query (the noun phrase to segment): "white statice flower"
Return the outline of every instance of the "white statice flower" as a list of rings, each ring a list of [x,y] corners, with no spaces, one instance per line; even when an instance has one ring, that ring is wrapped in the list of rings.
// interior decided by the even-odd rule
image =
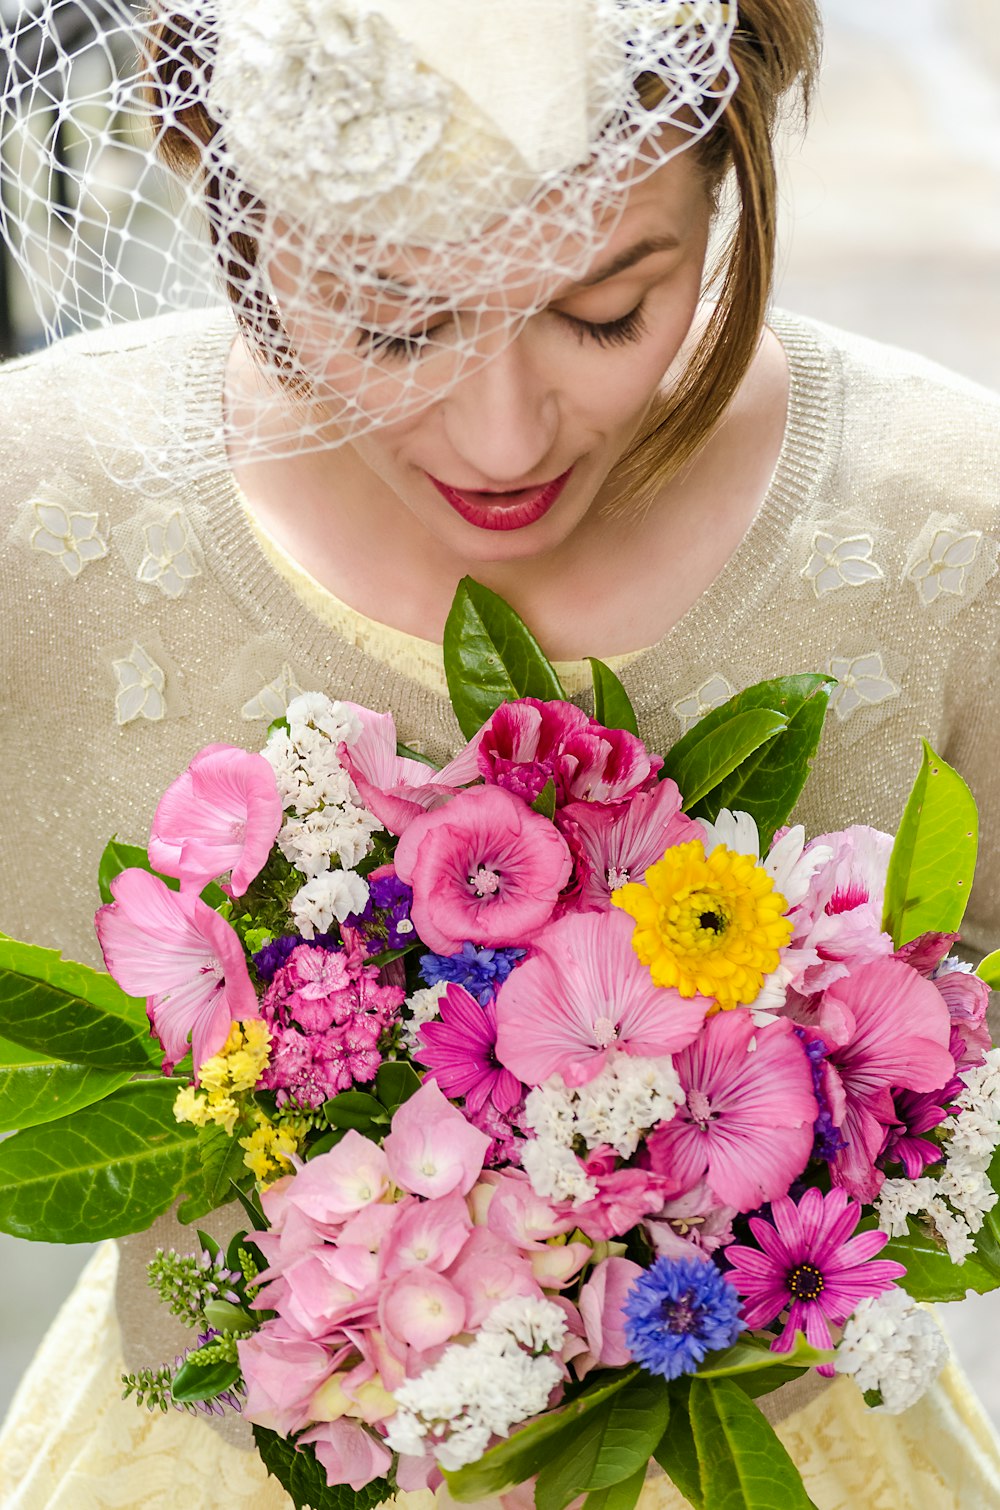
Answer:
[[[558,1351],[563,1345],[567,1329],[566,1315],[559,1306],[545,1299],[529,1296],[514,1296],[498,1303],[490,1312],[482,1324],[482,1332],[509,1336],[532,1354]]]
[[[276,839],[283,855],[307,877],[314,878],[329,868],[334,856],[347,869],[355,867],[369,852],[372,835],[382,827],[375,817],[362,808],[352,806],[347,808],[325,807],[308,813],[304,818],[296,815],[286,819]]]
[[[440,981],[433,985],[416,991],[406,999],[404,1004],[412,1015],[404,1027],[404,1036],[409,1050],[416,1054],[420,1043],[419,1030],[426,1023],[436,1020],[440,1014],[440,1003],[448,988],[448,982]]]
[[[915,1180],[901,1179],[887,1179],[880,1188],[875,1203],[880,1229],[891,1237],[906,1236],[908,1229],[908,1219],[921,1213],[934,1198],[937,1182],[928,1176]]]
[[[882,1397],[881,1409],[892,1414],[902,1413],[916,1403],[930,1386],[948,1361],[949,1349],[946,1339],[930,1314],[918,1305],[902,1289],[894,1288],[878,1296],[862,1300],[846,1324],[835,1358],[835,1370],[853,1378],[862,1392],[877,1391]]]
[[[522,1150],[522,1165],[536,1194],[545,1199],[571,1202],[578,1206],[596,1198],[597,1184],[586,1172],[571,1148],[539,1138],[525,1140]]]
[[[273,770],[284,811],[296,810],[303,785],[309,784],[300,763],[299,757],[288,731],[284,729],[276,729],[270,733],[261,753]]]
[[[308,881],[293,898],[290,909],[297,930],[304,938],[311,938],[317,933],[326,933],[331,929],[334,921],[341,923],[351,914],[364,910],[369,898],[369,886],[366,880],[353,871],[336,870],[326,872]]]
[[[292,740],[301,753],[306,754],[317,748],[316,733],[333,742],[334,749],[342,743],[350,746],[360,736],[362,727],[359,717],[349,705],[333,700],[320,692],[306,692],[293,699],[289,704],[286,715]]]

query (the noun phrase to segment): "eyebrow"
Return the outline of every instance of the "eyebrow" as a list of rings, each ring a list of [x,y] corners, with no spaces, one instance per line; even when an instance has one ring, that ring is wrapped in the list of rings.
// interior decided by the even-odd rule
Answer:
[[[620,252],[586,278],[578,281],[559,298],[566,298],[578,290],[591,288],[619,275],[655,254],[676,250],[681,244],[678,237],[667,235],[645,238]],[[355,266],[354,271],[370,277],[379,287],[379,291],[408,298],[414,291],[413,286],[385,271]],[[451,296],[425,294],[422,301],[428,305],[444,305],[449,303]]]

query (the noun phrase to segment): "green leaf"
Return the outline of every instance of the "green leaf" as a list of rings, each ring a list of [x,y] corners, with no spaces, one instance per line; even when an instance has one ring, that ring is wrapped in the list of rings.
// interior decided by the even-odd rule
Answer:
[[[199,1402],[209,1400],[231,1388],[240,1379],[240,1368],[238,1363],[224,1360],[213,1363],[200,1364],[196,1360],[200,1349],[188,1357],[174,1375],[171,1388],[171,1396],[179,1404]]]
[[[330,1125],[340,1129],[355,1129],[368,1136],[375,1127],[387,1125],[389,1120],[386,1108],[375,1097],[361,1091],[345,1091],[324,1103],[323,1110]]]
[[[700,1466],[690,1418],[690,1379],[680,1379],[673,1384],[671,1391],[671,1411],[668,1426],[653,1455],[679,1492],[695,1510],[707,1510]]]
[[[980,964],[976,973],[992,990],[1000,990],[1000,949],[985,957]]]
[[[703,720],[672,748],[661,771],[661,777],[670,776],[681,791],[685,813],[699,809],[721,784],[748,758],[783,732],[789,726],[785,715],[769,709],[749,709],[733,715],[707,729],[703,727],[712,715]],[[708,816],[712,808],[716,814],[723,804],[712,804],[701,816]]]
[[[610,668],[596,658],[589,658],[593,681],[595,704],[595,719],[607,728],[624,730],[638,737],[638,727],[635,713],[630,700],[621,682]]]
[[[186,1225],[232,1201],[232,1185],[249,1185],[252,1177],[244,1161],[244,1151],[239,1142],[238,1132],[231,1135],[221,1126],[210,1124],[199,1129],[197,1145],[199,1165],[199,1180],[192,1183],[192,1191],[177,1210],[178,1221]]]
[[[955,1265],[945,1249],[911,1219],[909,1235],[891,1239],[879,1253],[879,1258],[893,1260],[906,1266],[907,1272],[897,1283],[915,1299],[921,1301],[955,1301],[964,1299],[969,1290],[983,1294],[1000,1287],[1000,1278],[975,1256],[968,1257],[962,1265]]]
[[[978,1257],[985,1267],[1000,1280],[1000,1203],[984,1214],[983,1226],[975,1237]],[[991,1186],[995,1191],[1000,1189],[1000,1149],[998,1149],[991,1162],[988,1174]]]
[[[775,1353],[767,1346],[749,1339],[742,1340],[724,1351],[708,1355],[695,1374],[700,1378],[721,1378],[778,1368],[799,1367],[806,1368],[832,1362],[834,1351],[816,1349],[809,1344],[802,1333],[797,1333],[794,1347],[789,1352]]]
[[[407,955],[420,946],[418,941],[400,948],[394,949],[388,949],[367,957],[365,964],[380,969],[392,962]]]
[[[197,1136],[193,1126],[177,1123],[172,1112],[177,1087],[164,1079],[127,1084],[103,1101],[43,1127],[27,1129],[0,1143],[0,1230],[31,1240],[62,1243],[93,1242],[146,1230],[198,1176]]]
[[[239,1202],[250,1220],[253,1229],[257,1231],[266,1231],[270,1229],[270,1223],[256,1199],[252,1191],[242,1189],[237,1183],[231,1181],[230,1190],[232,1198]],[[228,1263],[227,1267],[236,1267]]]
[[[0,1038],[0,1133],[15,1131],[53,1121],[102,1099],[127,1082],[130,1077],[129,1070],[100,1070],[93,1067],[55,1061],[38,1051]]]
[[[431,758],[397,741],[396,753],[398,757],[415,761],[436,770],[440,769],[439,765]]]
[[[565,700],[565,693],[553,668],[523,621],[500,597],[469,576],[460,581],[444,628],[443,643],[445,671],[452,704],[459,724],[467,739],[473,736],[502,703],[529,696],[544,700]]]
[[[816,1510],[807,1494],[799,1473],[770,1423],[731,1379],[703,1380],[696,1377],[691,1381],[690,1418],[697,1453],[705,1505],[713,1510]]]
[[[248,1333],[257,1329],[261,1324],[262,1319],[260,1315],[253,1316],[241,1307],[227,1301],[218,1299],[207,1302],[202,1312],[207,1326],[221,1332],[226,1331],[233,1333]]]
[[[59,951],[17,942],[0,933],[0,1033],[19,1044],[68,1063],[105,1069],[137,1071],[150,1068],[159,1058],[150,1035],[144,1004],[125,995],[109,975],[75,962],[63,960]]]
[[[583,1510],[633,1510],[642,1492],[646,1478],[646,1466],[645,1464],[629,1478],[603,1489],[591,1491],[585,1500]]]
[[[978,816],[975,801],[965,781],[923,741],[923,762],[907,803],[894,844],[887,875],[883,928],[890,933],[897,949],[928,931],[957,932],[964,916],[975,871],[978,842]]]
[[[332,1486],[327,1485],[326,1474],[310,1446],[297,1451],[293,1442],[255,1424],[253,1431],[255,1446],[267,1470],[287,1492],[297,1510],[373,1510],[385,1501],[392,1501],[393,1485],[387,1479],[378,1479],[355,1491],[348,1484]]]
[[[581,1491],[608,1488],[645,1469],[667,1427],[670,1411],[670,1392],[664,1380],[643,1372],[593,1412],[589,1413],[539,1473],[535,1491],[535,1510],[563,1510]]]
[[[629,1369],[600,1377],[565,1406],[539,1417],[488,1451],[476,1462],[454,1472],[444,1471],[451,1498],[462,1503],[476,1503],[537,1475],[553,1455],[559,1439],[575,1435],[587,1417],[639,1376],[638,1369]]]
[[[554,816],[556,807],[556,789],[554,780],[550,777],[535,800],[531,805],[534,811],[551,820]]]
[[[384,1061],[376,1076],[375,1087],[379,1101],[392,1113],[421,1088],[421,1078],[411,1064],[405,1061]]]

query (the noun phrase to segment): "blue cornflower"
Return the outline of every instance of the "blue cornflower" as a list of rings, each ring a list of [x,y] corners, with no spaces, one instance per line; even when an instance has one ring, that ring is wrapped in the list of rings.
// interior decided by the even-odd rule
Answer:
[[[626,1318],[625,1341],[634,1359],[649,1372],[671,1379],[694,1372],[706,1354],[731,1346],[745,1326],[739,1315],[741,1300],[736,1290],[708,1259],[696,1258],[677,1258],[662,1256],[633,1283],[622,1308]]]
[[[810,1064],[814,1092],[819,1110],[814,1126],[815,1142],[813,1152],[814,1156],[829,1162],[848,1146],[834,1120],[833,1113],[824,1089],[823,1064],[828,1053],[828,1049],[823,1039],[818,1037],[809,1038],[800,1026],[794,1030],[799,1038]]]
[[[517,948],[478,949],[471,943],[465,941],[460,952],[449,956],[427,953],[420,961],[420,971],[427,986],[433,986],[441,982],[452,982],[463,986],[484,1007],[490,1004],[515,966],[524,957],[526,950]]]

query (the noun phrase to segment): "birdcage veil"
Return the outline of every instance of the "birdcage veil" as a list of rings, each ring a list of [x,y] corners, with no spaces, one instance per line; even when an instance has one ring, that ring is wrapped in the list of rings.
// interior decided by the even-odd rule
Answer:
[[[228,302],[259,372],[224,419],[226,444],[254,457],[334,445],[417,413],[499,348],[558,291],[582,277],[617,226],[628,188],[709,132],[738,84],[728,53],[737,5],[720,0],[300,0],[158,0],[138,13],[122,0],[0,0],[4,84],[0,102],[0,149],[4,166],[3,229],[48,337]],[[126,466],[133,484],[152,488],[209,465],[218,449],[165,443],[163,425],[140,440],[135,389],[104,392],[93,440],[110,472]]]

